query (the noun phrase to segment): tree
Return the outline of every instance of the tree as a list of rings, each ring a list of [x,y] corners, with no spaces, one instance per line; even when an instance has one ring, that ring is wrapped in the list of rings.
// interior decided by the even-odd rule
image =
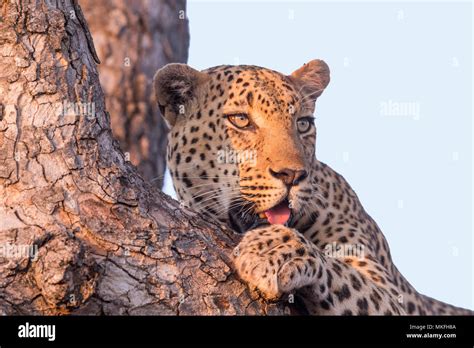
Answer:
[[[80,3],[91,32],[101,63],[99,67],[100,80],[106,99],[106,107],[110,114],[112,130],[115,139],[119,140],[122,149],[146,180],[161,188],[165,169],[166,141],[167,128],[164,121],[160,116],[152,91],[152,78],[157,69],[171,62],[187,62],[189,40],[188,21],[185,15],[186,5],[184,0],[174,1],[112,0],[95,1],[91,0],[81,0]],[[110,19],[104,22],[104,18]]]
[[[249,291],[234,275],[229,257],[239,238],[225,227],[201,220],[195,213],[184,209],[142,178],[120,150],[117,142],[113,138],[96,67],[97,57],[88,29],[79,5],[74,0],[33,2],[2,1],[0,12],[0,201],[0,313],[7,314],[233,314],[280,314],[288,310],[284,303],[267,303]]]

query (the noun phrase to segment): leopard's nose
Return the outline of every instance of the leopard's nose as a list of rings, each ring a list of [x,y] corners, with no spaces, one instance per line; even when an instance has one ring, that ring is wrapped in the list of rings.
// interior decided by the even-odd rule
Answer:
[[[305,179],[308,175],[307,171],[305,170],[296,170],[288,168],[284,168],[280,170],[276,171],[270,168],[269,170],[271,175],[276,178],[280,180],[284,183],[289,186],[297,185],[298,184]]]

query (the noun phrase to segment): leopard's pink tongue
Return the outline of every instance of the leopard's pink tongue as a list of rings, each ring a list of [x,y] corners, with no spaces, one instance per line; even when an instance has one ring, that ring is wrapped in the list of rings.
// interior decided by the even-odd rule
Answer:
[[[284,224],[289,220],[290,214],[291,213],[287,203],[283,202],[278,205],[264,212],[265,215],[267,219],[270,224]]]

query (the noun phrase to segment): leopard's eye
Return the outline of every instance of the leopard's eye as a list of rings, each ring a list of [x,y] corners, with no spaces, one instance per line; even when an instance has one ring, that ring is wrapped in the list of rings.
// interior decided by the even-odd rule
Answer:
[[[297,120],[297,128],[299,133],[305,133],[309,131],[314,124],[314,118],[310,116],[306,117],[303,117]]]
[[[227,117],[230,122],[231,123],[236,127],[240,129],[244,129],[248,128],[251,124],[248,115],[244,114],[235,114],[231,115],[228,115]]]

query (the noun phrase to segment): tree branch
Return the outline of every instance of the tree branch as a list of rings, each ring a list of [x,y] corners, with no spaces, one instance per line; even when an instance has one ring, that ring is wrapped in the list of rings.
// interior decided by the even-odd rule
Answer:
[[[0,312],[7,314],[282,314],[287,310],[283,303],[267,304],[234,277],[229,256],[239,237],[225,228],[202,220],[192,212],[180,209],[177,203],[143,180],[134,168],[124,157],[112,135],[90,40],[82,24],[76,2],[65,0],[53,5],[49,2],[3,1],[0,10],[4,20],[0,22],[0,103],[2,112],[0,127],[0,274]]]

